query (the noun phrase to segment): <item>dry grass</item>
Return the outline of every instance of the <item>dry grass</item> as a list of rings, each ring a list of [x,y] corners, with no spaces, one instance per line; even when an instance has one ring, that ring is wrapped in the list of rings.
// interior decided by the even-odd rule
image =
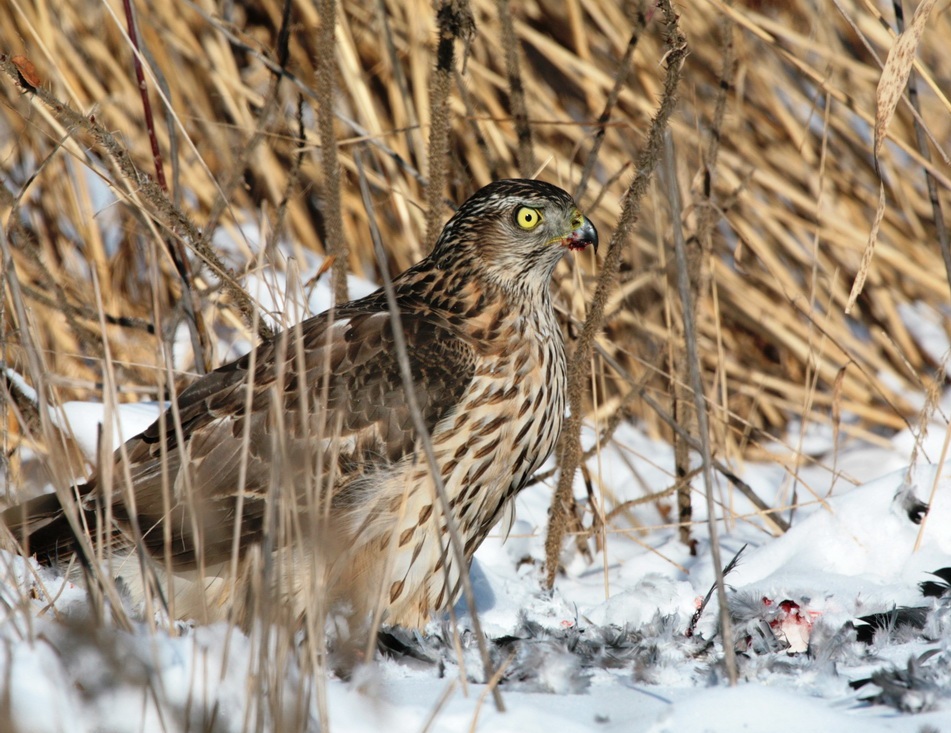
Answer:
[[[492,179],[530,172],[582,194],[580,205],[609,241],[663,90],[664,48],[657,9],[609,0],[459,1],[432,4],[430,0],[342,2],[335,33],[319,23],[328,0],[294,2],[288,19],[277,0],[236,5],[225,18],[210,3],[172,2],[138,6],[143,61],[169,195],[159,187],[120,2],[11,2],[0,7],[0,214],[17,289],[5,281],[0,338],[6,363],[27,376],[49,401],[159,398],[190,375],[168,371],[176,327],[187,322],[196,334],[259,330],[258,306],[240,286],[243,273],[265,266],[283,267],[270,245],[283,238],[306,250],[336,254],[334,284],[341,293],[344,269],[380,281],[359,176],[365,174],[392,275],[420,259],[451,205]],[[939,310],[947,333],[949,290],[924,174],[930,172],[945,208],[949,202],[951,106],[941,92],[951,75],[951,17],[939,2],[917,50],[921,116],[932,143],[929,159],[918,150],[910,106],[900,102],[879,160],[887,201],[864,287],[850,316],[843,312],[862,263],[878,202],[879,176],[872,156],[876,87],[894,35],[863,0],[730,3],[698,0],[678,6],[688,49],[672,128],[685,207],[681,225],[698,262],[697,332],[714,452],[721,460],[760,455],[765,436],[783,436],[791,418],[832,425],[839,435],[871,438],[915,423],[912,395],[928,391],[945,373],[908,328],[900,309],[917,302]],[[673,436],[668,419],[683,339],[665,194],[654,184],[621,251],[617,288],[605,293],[603,330],[585,375],[587,417],[604,427],[634,416],[657,435]],[[34,446],[65,466],[70,456],[11,395],[5,395],[4,455],[14,484],[20,445]],[[599,266],[587,256],[558,270],[557,284],[567,332],[577,337],[596,286]],[[253,224],[262,237],[226,259],[209,244],[216,228],[235,232]],[[185,287],[168,252],[186,247],[198,316],[180,305]],[[805,457],[792,445],[783,460],[792,473]],[[512,26],[499,22],[500,7],[514,11]]]

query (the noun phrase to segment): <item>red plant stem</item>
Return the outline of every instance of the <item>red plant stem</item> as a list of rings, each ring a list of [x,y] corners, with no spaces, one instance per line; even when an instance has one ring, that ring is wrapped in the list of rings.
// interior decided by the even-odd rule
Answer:
[[[155,131],[154,120],[142,64],[140,58],[140,50],[138,41],[131,0],[123,0],[123,5],[127,21],[127,28],[129,37],[134,50],[133,56],[134,68],[142,102],[145,119],[155,167],[156,181],[160,188],[167,193],[168,189],[165,177],[162,156]]]

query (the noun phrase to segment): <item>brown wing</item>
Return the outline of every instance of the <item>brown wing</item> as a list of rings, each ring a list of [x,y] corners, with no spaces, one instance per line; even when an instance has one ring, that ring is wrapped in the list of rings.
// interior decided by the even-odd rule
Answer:
[[[162,558],[167,548],[176,566],[184,569],[198,564],[197,548],[207,566],[230,558],[243,459],[245,473],[240,532],[243,546],[261,537],[269,488],[276,482],[291,482],[297,492],[307,485],[341,491],[354,476],[362,476],[396,462],[415,448],[417,438],[397,360],[390,315],[377,300],[377,308],[339,311],[333,322],[322,314],[301,324],[299,348],[294,329],[259,346],[252,380],[250,354],[205,376],[182,393],[178,401],[179,431],[172,411],[127,444],[138,528],[148,550]],[[453,410],[473,377],[475,353],[471,346],[456,335],[448,322],[430,312],[411,311],[401,313],[412,374],[424,423],[430,431]],[[131,528],[132,510],[118,489],[111,508],[119,524]],[[121,484],[123,469],[117,453],[116,480]],[[165,547],[167,532],[173,540],[169,548]]]

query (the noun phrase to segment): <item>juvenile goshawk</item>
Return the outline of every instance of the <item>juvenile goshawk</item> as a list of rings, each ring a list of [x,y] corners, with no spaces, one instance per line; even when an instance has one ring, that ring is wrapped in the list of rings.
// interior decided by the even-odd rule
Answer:
[[[205,619],[249,614],[250,587],[275,595],[300,615],[313,597],[360,617],[379,610],[387,623],[418,626],[456,599],[473,554],[508,505],[554,449],[565,411],[566,367],[562,335],[552,307],[549,280],[565,252],[598,245],[597,231],[562,189],[534,180],[501,180],[484,187],[467,200],[445,226],[432,253],[393,281],[420,415],[430,435],[435,458],[466,553],[461,567],[448,547],[447,520],[436,495],[433,477],[408,402],[384,290],[311,318],[265,342],[249,354],[199,379],[180,394],[175,407],[117,452],[108,487],[103,471],[73,490],[79,509],[72,518],[86,526],[93,548],[107,546],[113,572],[134,589],[141,574],[134,550],[145,549],[151,574],[176,616]],[[55,493],[7,510],[2,518],[27,551],[44,561],[61,562],[80,545]],[[268,571],[255,582],[248,581],[251,558]]]

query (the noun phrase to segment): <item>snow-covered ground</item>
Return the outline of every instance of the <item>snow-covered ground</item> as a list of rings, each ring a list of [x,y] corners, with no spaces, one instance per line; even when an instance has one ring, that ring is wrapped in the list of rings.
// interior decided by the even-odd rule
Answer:
[[[858,731],[951,730],[951,599],[923,598],[917,584],[951,563],[951,474],[921,459],[916,470],[874,474],[900,460],[909,436],[896,436],[893,450],[853,445],[838,457],[850,474],[833,482],[826,468],[804,468],[799,480],[824,499],[799,508],[789,533],[773,538],[755,516],[723,527],[722,546],[726,558],[748,545],[729,577],[742,682],[734,689],[726,683],[713,597],[690,640],[683,635],[714,578],[703,526],[697,528],[700,552],[692,558],[671,528],[610,529],[592,563],[574,550],[565,552],[566,571],[552,595],[540,591],[544,528],[551,488],[538,484],[519,497],[518,519],[508,540],[490,538],[478,552],[472,574],[484,631],[493,641],[495,663],[507,663],[500,689],[507,712],[499,713],[486,690],[464,602],[457,609],[468,681],[463,678],[447,620],[433,623],[426,638],[403,635],[421,658],[379,658],[347,680],[323,680],[331,729],[355,731],[532,731]],[[261,641],[223,625],[154,631],[145,622],[130,631],[91,628],[80,621],[87,598],[81,588],[64,587],[56,605],[66,620],[58,622],[41,601],[22,600],[39,581],[55,590],[60,582],[55,573],[6,552],[0,558],[4,615],[0,625],[0,718],[10,722],[3,730],[52,731],[269,730],[273,719],[256,707],[261,697],[250,693]],[[601,475],[618,503],[670,483],[670,450],[625,425],[600,458]],[[870,644],[855,641],[857,618],[906,606],[928,608],[925,627],[880,631]],[[909,660],[921,657],[911,689],[884,695],[874,682],[855,690],[848,684],[882,670],[908,670]],[[780,494],[784,474],[770,465],[750,465],[742,477],[766,497]],[[933,498],[924,526],[913,523],[895,495],[910,485],[921,499]],[[319,729],[317,694],[304,701],[307,728]],[[288,665],[286,697],[300,694],[294,664]],[[67,410],[70,421],[95,420],[95,408]],[[928,455],[938,455],[945,432],[933,429]],[[662,521],[652,507],[635,515],[643,523]],[[747,513],[724,486],[734,516]],[[637,486],[627,463],[637,463]]]
[[[915,441],[910,431],[891,438],[890,448],[846,441],[833,457],[831,437],[813,429],[804,444],[815,461],[802,465],[795,481],[776,464],[744,465],[739,474],[767,502],[797,501],[790,531],[776,537],[753,508],[721,478],[716,487],[725,562],[746,547],[728,578],[741,683],[730,688],[723,663],[715,595],[698,620],[693,617],[714,580],[705,524],[696,525],[697,555],[692,557],[655,503],[633,505],[638,498],[672,485],[671,449],[625,424],[590,465],[595,489],[593,502],[579,477],[576,495],[591,511],[633,503],[615,513],[604,532],[585,541],[586,554],[570,541],[554,593],[541,591],[544,535],[552,487],[537,483],[518,498],[517,520],[507,541],[491,536],[477,553],[472,572],[479,616],[501,678],[499,688],[506,712],[499,711],[487,689],[464,601],[456,609],[457,646],[449,619],[435,620],[423,636],[394,631],[392,637],[413,653],[379,658],[357,669],[351,678],[302,679],[294,660],[269,656],[263,629],[249,635],[223,624],[168,630],[145,619],[130,630],[95,627],[82,621],[89,604],[83,589],[64,583],[56,573],[13,554],[0,551],[0,731],[185,731],[319,730],[321,714],[336,731],[621,731],[661,733],[760,731],[951,731],[951,596],[923,598],[918,583],[938,579],[928,573],[951,566],[951,465],[938,466],[948,427],[935,423],[909,471]],[[79,436],[95,436],[104,410],[94,405],[72,403],[55,418]],[[157,405],[121,409],[122,431],[130,436],[156,415]],[[920,606],[873,634],[860,618]],[[910,516],[911,495],[931,504],[923,525]],[[695,514],[703,520],[703,496],[695,495]],[[43,599],[58,594],[54,610]]]

